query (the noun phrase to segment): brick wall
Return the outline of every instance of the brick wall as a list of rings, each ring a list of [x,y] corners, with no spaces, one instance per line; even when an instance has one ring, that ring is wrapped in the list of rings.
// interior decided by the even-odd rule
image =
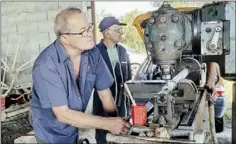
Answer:
[[[2,56],[6,61],[7,50],[8,52],[8,65],[11,67],[16,53],[19,47],[19,56],[17,60],[16,67],[18,67],[31,59],[35,57],[47,46],[54,41],[56,37],[53,30],[53,22],[56,15],[59,11],[67,7],[71,6],[81,8],[88,16],[91,22],[91,17],[90,10],[87,8],[90,7],[90,2],[84,2],[80,1],[78,2],[54,2],[2,2],[1,17],[1,36],[2,34],[1,42]],[[31,81],[31,72],[32,66],[19,74],[16,79],[16,84],[26,83]],[[8,72],[7,79],[7,84],[12,80],[12,76]]]

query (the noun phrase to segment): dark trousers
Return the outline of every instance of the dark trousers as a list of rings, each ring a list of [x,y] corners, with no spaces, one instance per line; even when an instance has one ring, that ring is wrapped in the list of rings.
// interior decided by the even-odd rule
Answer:
[[[95,95],[93,99],[93,113],[94,115],[99,116],[105,117],[106,115],[106,114],[103,108],[102,103],[98,95]],[[96,129],[95,132],[95,138],[97,142],[97,144],[107,144],[106,136],[107,132],[107,131],[99,129]]]

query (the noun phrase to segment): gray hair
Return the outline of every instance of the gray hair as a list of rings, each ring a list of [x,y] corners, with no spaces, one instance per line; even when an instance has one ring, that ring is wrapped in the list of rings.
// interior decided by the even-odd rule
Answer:
[[[69,23],[68,20],[69,22],[69,17],[75,14],[82,13],[81,9],[73,7],[68,7],[70,8],[67,8],[58,13],[54,21],[54,31],[57,37],[58,37],[62,34],[66,33],[70,31]]]

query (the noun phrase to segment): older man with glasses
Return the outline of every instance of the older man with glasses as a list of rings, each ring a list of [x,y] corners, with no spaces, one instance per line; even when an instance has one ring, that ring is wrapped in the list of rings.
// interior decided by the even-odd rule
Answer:
[[[110,17],[106,17],[99,23],[99,28],[103,35],[103,38],[100,43],[95,46],[100,50],[102,56],[112,75],[114,79],[114,81],[110,88],[113,96],[114,96],[115,101],[118,108],[118,113],[115,113],[112,115],[105,112],[102,106],[102,103],[98,96],[97,97],[98,93],[94,92],[94,114],[100,116],[114,116],[127,117],[128,113],[127,107],[130,103],[123,94],[124,85],[123,85],[126,81],[130,80],[132,75],[131,73],[131,69],[130,62],[128,54],[126,50],[122,45],[118,44],[120,41],[122,37],[123,32],[123,28],[126,24],[122,23],[116,18],[112,16],[108,16]],[[107,143],[106,138],[106,131],[101,130],[97,129],[96,132],[96,139],[98,144],[102,144]]]
[[[91,95],[94,88],[97,92],[99,97],[106,112],[111,113],[116,112],[116,106],[110,90],[110,87],[114,81],[98,49],[94,48],[93,35],[93,26],[89,23],[85,14],[79,8],[68,8],[61,11],[55,18],[54,29],[57,39],[42,52],[40,54],[36,60],[33,69],[33,85],[32,108],[33,129],[38,142],[41,143],[77,143],[78,135],[78,128],[90,128],[107,130],[115,134],[123,134],[127,133],[130,127],[129,123],[122,118],[118,117],[107,118],[107,117],[94,116],[84,113]]]

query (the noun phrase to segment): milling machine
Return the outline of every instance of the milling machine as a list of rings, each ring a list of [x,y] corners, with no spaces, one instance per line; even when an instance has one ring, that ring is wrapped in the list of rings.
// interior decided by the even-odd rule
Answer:
[[[143,31],[137,30],[142,34],[147,52],[147,58],[143,63],[137,73],[134,80],[131,80],[126,83],[135,100],[139,103],[146,103],[148,111],[148,122],[146,126],[142,127],[132,127],[128,136],[135,138],[160,142],[202,143],[204,142],[209,134],[208,95],[210,94],[203,87],[206,81],[207,75],[207,64],[213,60],[219,63],[223,76],[235,76],[235,69],[230,71],[224,66],[231,64],[235,64],[235,42],[230,39],[235,36],[235,2],[220,2],[206,5],[201,8],[192,8],[185,10],[172,8],[168,3],[164,3],[159,9],[136,19],[142,22],[135,27],[141,27]],[[146,135],[141,136],[137,134],[151,131],[160,128],[165,128],[170,137],[153,136],[149,137]]]

